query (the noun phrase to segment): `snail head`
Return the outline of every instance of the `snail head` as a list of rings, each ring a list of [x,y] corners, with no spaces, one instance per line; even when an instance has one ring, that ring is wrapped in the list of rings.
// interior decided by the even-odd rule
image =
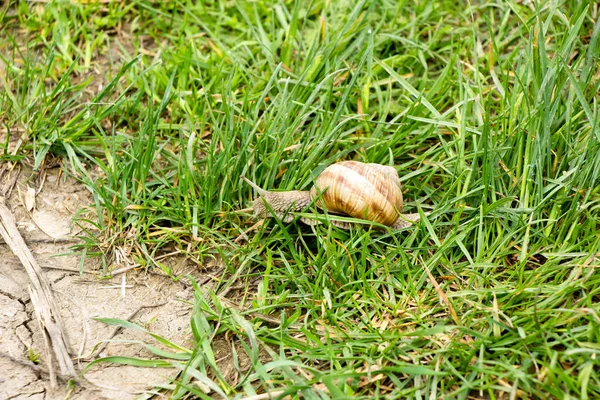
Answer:
[[[267,218],[272,216],[272,212],[276,214],[280,218],[284,216],[287,212],[300,211],[306,207],[311,203],[310,192],[297,190],[277,192],[268,191],[261,188],[253,182],[242,176],[241,178],[257,191],[259,196],[252,202],[252,207],[256,215],[261,218]],[[284,220],[289,221],[294,218],[290,215],[286,215]]]

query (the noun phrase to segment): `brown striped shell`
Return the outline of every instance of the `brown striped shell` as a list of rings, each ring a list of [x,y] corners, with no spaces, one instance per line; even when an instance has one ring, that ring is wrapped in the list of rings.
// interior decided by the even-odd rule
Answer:
[[[398,172],[392,167],[376,164],[369,164],[353,161],[344,161],[332,165],[325,169],[318,177],[311,191],[311,197],[315,199],[321,196],[316,203],[320,208],[324,208],[329,212],[347,215],[356,218],[369,220],[391,227],[398,219],[403,207],[403,200]]]

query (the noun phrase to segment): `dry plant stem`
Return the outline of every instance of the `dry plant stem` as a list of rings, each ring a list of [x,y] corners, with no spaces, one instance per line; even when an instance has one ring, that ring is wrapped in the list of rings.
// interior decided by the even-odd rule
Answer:
[[[29,368],[39,375],[50,375],[49,371],[29,361],[25,360],[21,360],[14,357],[9,354],[0,351],[0,357],[5,358],[15,363]],[[69,377],[58,374],[57,377],[62,383],[67,383],[70,381],[76,382],[79,386],[84,387],[89,390],[98,391],[100,390],[96,387],[102,387],[85,380],[85,379]]]
[[[33,363],[27,360],[22,360],[14,357],[9,354],[0,351],[0,357],[5,358],[15,363],[29,368],[39,375],[44,375],[49,376],[50,372],[44,368]],[[76,378],[57,374],[57,379],[63,383],[67,383],[72,380],[80,386],[90,390],[98,391],[99,389],[96,387],[102,387],[88,381],[84,378]]]
[[[30,291],[32,303],[44,337],[49,348],[48,353],[54,355],[59,366],[60,375],[76,377],[76,372],[69,353],[69,344],[50,286],[45,277],[44,273],[31,253],[16,226],[12,212],[5,206],[3,196],[0,200],[0,234],[15,255],[19,258],[27,273],[32,285]],[[51,356],[47,361],[52,384],[56,387],[57,375],[53,368]]]
[[[48,334],[45,333],[44,325],[42,323],[42,318],[40,311],[40,301],[37,295],[37,291],[33,290],[28,286],[28,290],[30,297],[31,302],[33,306],[36,319],[38,327],[42,335],[44,343],[44,351],[47,362],[49,373],[50,384],[52,388],[57,388],[57,375],[53,361],[55,358],[52,351],[52,343],[50,339]]]
[[[113,277],[118,275],[129,271],[140,267],[141,265],[136,263],[126,267],[121,268],[111,273],[111,274],[109,275]]]
[[[50,239],[38,238],[33,238],[26,241],[29,243],[34,243],[51,244],[66,243],[80,243],[80,241],[75,239],[65,238]],[[0,242],[0,246],[6,243]]]

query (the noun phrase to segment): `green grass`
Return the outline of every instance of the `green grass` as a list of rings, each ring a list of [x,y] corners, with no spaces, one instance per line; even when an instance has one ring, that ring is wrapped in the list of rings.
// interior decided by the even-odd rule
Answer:
[[[0,17],[0,128],[8,132],[4,160],[42,167],[49,153],[64,157],[63,169],[86,184],[95,203],[79,214],[83,243],[76,250],[102,261],[105,274],[111,271],[115,248],[126,248],[137,263],[173,273],[155,257],[175,248],[196,261],[218,258],[227,266],[214,291],[197,285],[191,331],[196,344],[187,350],[155,336],[163,348],[147,347],[159,359],[150,361],[115,358],[103,361],[174,367],[182,372],[169,388],[176,399],[190,394],[208,398],[193,382],[198,380],[226,398],[268,392],[288,394],[295,398],[387,397],[392,398],[597,398],[600,394],[600,274],[599,270],[600,150],[599,103],[600,29],[597,4],[591,1],[478,2],[302,1],[134,2],[101,4],[5,2]],[[256,221],[244,209],[253,197],[252,189],[238,178],[243,174],[265,188],[307,189],[325,166],[345,158],[397,166],[403,183],[407,212],[432,211],[420,225],[398,233],[382,233],[364,229],[342,231],[327,224],[316,228],[272,222],[249,234],[248,242],[233,241]],[[227,377],[214,355],[216,340],[228,337],[238,379]]]

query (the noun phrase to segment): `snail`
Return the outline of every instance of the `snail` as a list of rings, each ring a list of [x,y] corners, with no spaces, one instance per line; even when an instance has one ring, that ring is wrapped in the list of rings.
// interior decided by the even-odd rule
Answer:
[[[371,221],[395,229],[399,229],[410,226],[412,222],[418,222],[420,218],[419,213],[409,214],[401,214],[403,203],[400,180],[397,172],[393,167],[370,163],[365,163],[354,161],[342,161],[329,166],[318,176],[313,187],[307,191],[301,191],[297,190],[276,192],[264,190],[253,182],[242,176],[242,178],[258,192],[259,196],[253,201],[252,208],[258,217],[265,218],[272,216],[271,211],[285,223],[291,222],[295,217],[293,213],[301,211],[314,201],[317,207],[321,209],[325,208],[329,213]],[[331,220],[331,223],[343,229],[348,229],[354,224],[347,222]],[[319,221],[301,216],[300,221],[309,225],[317,225]]]

